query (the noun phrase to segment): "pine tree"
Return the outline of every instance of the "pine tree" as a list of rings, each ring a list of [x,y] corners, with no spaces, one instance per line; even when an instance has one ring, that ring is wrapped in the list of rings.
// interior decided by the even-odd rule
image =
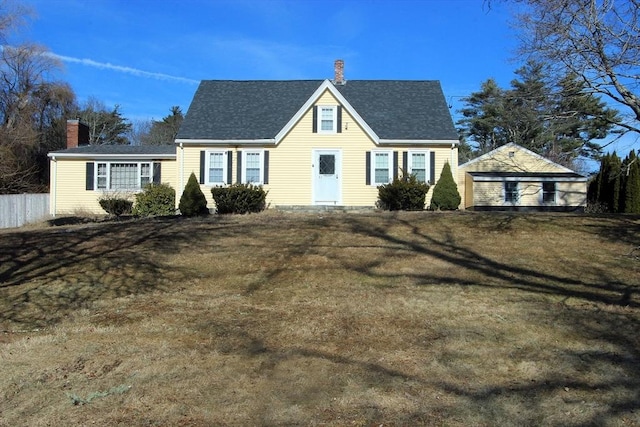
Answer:
[[[531,61],[516,71],[517,78],[512,80],[510,89],[501,89],[494,80],[490,79],[483,83],[479,92],[475,92],[463,100],[466,105],[461,111],[463,118],[458,121],[461,136],[474,150],[475,155],[483,154],[490,150],[511,142],[516,143],[565,166],[572,167],[575,159],[579,157],[599,158],[602,148],[592,140],[602,139],[612,132],[615,123],[620,121],[618,113],[604,104],[600,98],[587,90],[585,83],[574,75],[556,76],[549,66]]]
[[[444,166],[439,179],[434,188],[431,200],[430,208],[433,210],[457,210],[461,201],[461,197],[458,191],[457,186],[453,178],[449,163],[447,162]]]
[[[205,215],[209,213],[207,206],[207,202],[203,192],[201,190],[197,179],[194,173],[192,171],[179,202],[179,210],[183,216],[190,216]]]
[[[624,199],[620,197],[621,193],[622,177],[622,163],[620,158],[614,152],[611,158],[611,166],[608,179],[609,195],[608,204],[611,212],[615,213],[619,213],[623,208]]]
[[[625,177],[624,196],[624,208],[622,211],[625,213],[640,213],[640,167],[639,160],[634,151],[632,150],[629,155],[623,173]]]

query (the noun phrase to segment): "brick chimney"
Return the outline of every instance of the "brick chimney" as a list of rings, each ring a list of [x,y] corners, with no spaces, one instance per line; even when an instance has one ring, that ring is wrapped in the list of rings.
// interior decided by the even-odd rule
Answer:
[[[344,76],[344,61],[340,59],[336,59],[334,65],[334,82],[332,82],[336,85],[342,85],[345,83]]]
[[[75,148],[81,145],[87,145],[89,142],[89,128],[86,124],[81,123],[79,119],[73,119],[71,120],[67,120],[67,148]]]

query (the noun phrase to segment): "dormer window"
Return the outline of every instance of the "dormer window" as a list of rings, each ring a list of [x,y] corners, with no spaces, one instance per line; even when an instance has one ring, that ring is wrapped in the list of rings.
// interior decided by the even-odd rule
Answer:
[[[319,106],[319,120],[320,120],[318,128],[319,128],[320,132],[336,133],[336,106]]]
[[[342,110],[341,106],[335,105],[319,105],[314,107],[313,112],[313,133],[341,133],[341,116]]]

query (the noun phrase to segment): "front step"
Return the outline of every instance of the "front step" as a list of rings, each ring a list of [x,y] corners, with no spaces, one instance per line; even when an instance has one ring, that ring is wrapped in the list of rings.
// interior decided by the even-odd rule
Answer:
[[[346,206],[324,205],[277,205],[273,208],[280,211],[288,212],[311,213],[327,212],[346,213],[368,213],[376,210],[375,206]]]

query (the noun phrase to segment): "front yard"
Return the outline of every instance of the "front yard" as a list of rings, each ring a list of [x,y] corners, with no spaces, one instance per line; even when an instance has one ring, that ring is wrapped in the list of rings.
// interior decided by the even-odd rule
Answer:
[[[217,425],[391,425],[494,426],[498,425],[609,426],[640,425],[640,261],[630,251],[640,245],[640,217],[536,214],[427,213],[288,214],[270,211],[259,214],[188,219],[162,218],[0,231],[0,426],[93,425],[204,426]]]

